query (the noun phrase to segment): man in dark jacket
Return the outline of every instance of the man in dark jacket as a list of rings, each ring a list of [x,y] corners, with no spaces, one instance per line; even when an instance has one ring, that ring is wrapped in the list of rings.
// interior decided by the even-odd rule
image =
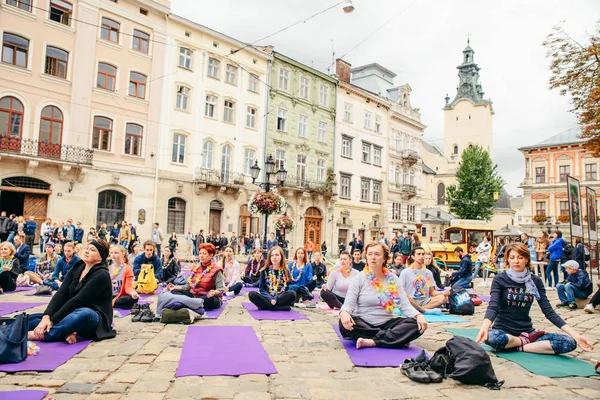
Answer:
[[[451,286],[454,287],[468,288],[470,283],[472,280],[472,262],[470,254],[465,254],[463,249],[459,246],[455,248],[455,254],[459,257],[461,261],[459,270],[455,272],[451,275]]]
[[[29,216],[29,220],[24,224],[26,224],[26,228],[25,232],[26,236],[26,243],[29,245],[30,249],[33,248],[35,236],[35,232],[37,228],[37,223],[34,216]]]
[[[15,214],[10,214],[6,230],[8,234],[7,242],[8,241],[14,244],[14,236],[17,234],[18,230],[18,224],[17,219]]]
[[[15,242],[16,252],[14,257],[19,260],[20,266],[20,273],[23,273],[28,270],[29,262],[29,257],[31,253],[31,249],[29,245],[24,243],[24,235],[15,235]]]
[[[83,238],[84,234],[84,229],[80,226],[82,225],[81,222],[77,222],[77,227],[75,228],[74,235],[74,242],[77,244],[82,243]]]
[[[154,268],[154,274],[157,280],[161,281],[162,275],[162,264],[160,258],[157,256],[155,244],[151,240],[147,240],[149,241],[144,242],[144,252],[138,255],[135,259],[133,263],[133,267],[134,277],[136,280],[141,270],[143,264],[152,264]]]
[[[0,243],[6,241],[8,237],[8,233],[7,228],[9,220],[6,215],[7,215],[5,211],[0,212]]]
[[[575,249],[573,260],[577,262],[579,265],[579,269],[583,271],[585,271],[585,250],[581,238],[575,238]]]

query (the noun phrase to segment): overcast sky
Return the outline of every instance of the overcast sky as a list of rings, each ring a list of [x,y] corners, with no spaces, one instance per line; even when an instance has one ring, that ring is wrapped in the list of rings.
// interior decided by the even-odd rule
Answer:
[[[522,193],[518,186],[524,176],[524,161],[518,147],[536,143],[576,125],[576,119],[569,111],[569,100],[548,89],[549,63],[541,43],[554,26],[562,21],[573,38],[586,42],[587,32],[593,32],[596,23],[600,18],[600,0],[538,0],[534,1],[466,0],[354,0],[354,13],[345,14],[340,6],[257,44],[274,46],[276,50],[317,69],[324,70],[332,63],[332,39],[336,58],[341,56],[355,67],[375,61],[396,73],[395,84],[409,83],[413,90],[411,100],[413,107],[421,108],[422,122],[428,126],[423,139],[443,147],[443,107],[445,94],[454,97],[458,80],[456,67],[462,62],[462,53],[469,32],[476,62],[481,67],[480,80],[487,97],[492,100],[495,113],[493,158],[507,183],[506,188],[510,194]],[[251,43],[295,22],[308,17],[334,4],[340,0],[172,0],[172,12],[229,35],[241,41]],[[354,50],[349,51],[392,18],[390,22]]]

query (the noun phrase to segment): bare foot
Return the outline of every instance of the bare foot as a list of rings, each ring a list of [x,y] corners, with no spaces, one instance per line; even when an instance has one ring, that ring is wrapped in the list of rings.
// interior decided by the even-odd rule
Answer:
[[[76,343],[77,341],[77,332],[74,332],[66,338],[67,343],[72,344]]]
[[[276,300],[271,300],[271,304],[274,305],[276,305]]]
[[[358,349],[363,348],[374,347],[377,345],[376,344],[373,339],[359,338],[356,343],[356,348]]]
[[[38,337],[34,332],[35,331],[29,331],[27,336],[27,340],[34,341],[38,341],[42,339],[42,337]]]

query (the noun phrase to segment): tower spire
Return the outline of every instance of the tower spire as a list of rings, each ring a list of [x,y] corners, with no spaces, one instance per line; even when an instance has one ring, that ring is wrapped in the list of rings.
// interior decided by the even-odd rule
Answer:
[[[457,88],[457,93],[452,102],[447,102],[445,108],[451,108],[458,101],[462,99],[467,99],[471,101],[475,104],[486,104],[490,101],[483,98],[484,94],[481,84],[479,82],[479,71],[481,68],[474,62],[474,51],[470,46],[470,35],[468,32],[467,37],[467,46],[463,51],[463,63],[457,67],[458,70],[459,84]]]

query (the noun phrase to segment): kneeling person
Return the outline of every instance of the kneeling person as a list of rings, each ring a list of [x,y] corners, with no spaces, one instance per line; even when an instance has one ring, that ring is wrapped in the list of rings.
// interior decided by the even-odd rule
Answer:
[[[450,289],[447,289],[443,292],[436,292],[434,277],[431,271],[427,269],[424,262],[425,258],[425,250],[421,247],[414,247],[412,255],[414,261],[411,267],[404,269],[400,275],[400,279],[402,286],[406,292],[410,302],[417,310],[422,311],[439,307],[447,302]]]

